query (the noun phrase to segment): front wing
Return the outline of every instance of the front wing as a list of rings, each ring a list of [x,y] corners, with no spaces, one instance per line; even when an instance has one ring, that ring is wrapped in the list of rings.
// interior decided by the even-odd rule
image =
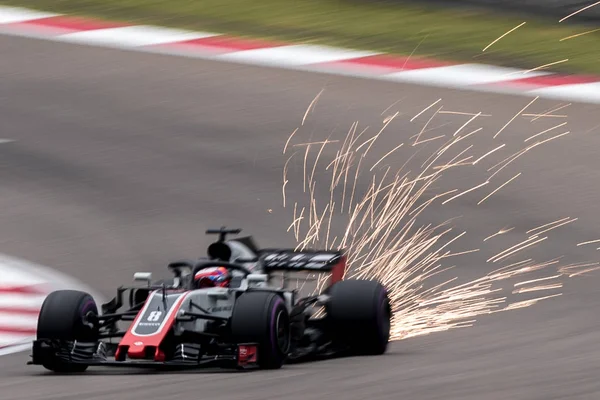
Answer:
[[[54,357],[65,363],[72,364],[81,364],[91,366],[124,367],[135,368],[190,368],[188,369],[207,367],[238,368],[244,369],[257,367],[257,355],[258,345],[254,343],[235,344],[228,352],[216,355],[202,356],[198,350],[190,346],[181,345],[173,360],[161,361],[150,359],[129,359],[122,361],[116,361],[114,357],[108,356],[103,342],[76,342],[71,341],[61,342],[46,340],[34,340],[32,350],[32,360],[27,364],[34,365],[42,365],[44,361]]]

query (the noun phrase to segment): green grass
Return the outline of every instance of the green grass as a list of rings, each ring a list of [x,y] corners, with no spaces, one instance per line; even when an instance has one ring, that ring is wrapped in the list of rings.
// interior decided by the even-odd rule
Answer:
[[[594,27],[573,25],[567,22],[559,23],[558,18],[550,20],[485,11],[429,8],[425,6],[410,4],[375,4],[360,0],[0,0],[4,4],[78,15],[132,22],[227,33],[241,36],[333,45],[358,49],[374,50],[398,54],[466,62],[490,63],[527,68],[533,68],[567,59],[563,62],[543,69],[579,73],[600,73],[600,31],[563,41],[559,39],[594,29]],[[527,23],[503,38],[483,53],[484,48],[498,37],[523,22]]]

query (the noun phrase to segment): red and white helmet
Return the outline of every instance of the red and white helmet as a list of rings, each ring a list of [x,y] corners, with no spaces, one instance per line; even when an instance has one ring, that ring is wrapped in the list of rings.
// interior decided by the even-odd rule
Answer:
[[[208,267],[210,268],[203,269],[196,273],[194,280],[198,288],[213,287],[228,287],[231,279],[229,272],[226,267]]]

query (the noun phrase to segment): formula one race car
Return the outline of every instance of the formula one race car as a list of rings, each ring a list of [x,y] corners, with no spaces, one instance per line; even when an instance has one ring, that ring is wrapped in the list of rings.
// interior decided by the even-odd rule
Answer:
[[[49,294],[41,307],[30,364],[41,365],[49,370],[63,373],[84,371],[90,366],[166,367],[190,367],[213,366],[228,368],[247,368],[278,369],[286,362],[341,355],[380,355],[386,351],[390,335],[391,307],[387,292],[379,282],[370,280],[344,280],[346,257],[342,251],[298,251],[283,249],[258,249],[250,236],[226,241],[227,234],[238,234],[241,230],[220,229],[206,231],[221,236],[208,247],[208,258],[176,261],[167,265],[175,277],[159,282],[152,282],[151,273],[135,273],[134,280],[147,282],[141,286],[119,287],[115,299],[102,305],[100,314],[94,300],[88,293],[72,290],[58,290]],[[330,273],[328,285],[317,295],[299,298],[297,290],[287,289],[291,272]],[[118,313],[124,303],[124,293],[128,293],[128,309]],[[283,277],[281,285],[272,284],[278,272]],[[119,321],[132,321],[123,331],[118,326]]]

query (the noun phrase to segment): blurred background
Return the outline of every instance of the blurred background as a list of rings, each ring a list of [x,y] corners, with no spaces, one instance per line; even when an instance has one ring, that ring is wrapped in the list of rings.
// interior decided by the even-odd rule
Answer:
[[[561,0],[263,0],[173,0],[169,1],[151,0],[4,0],[5,4],[147,24],[154,24],[212,32],[219,32],[257,38],[333,45],[352,48],[382,51],[419,57],[435,57],[444,59],[532,68],[567,59],[570,61],[552,65],[552,70],[593,73],[599,72],[600,34],[595,30],[600,12],[594,1]],[[519,27],[493,46],[483,51],[491,42],[515,27]]]

